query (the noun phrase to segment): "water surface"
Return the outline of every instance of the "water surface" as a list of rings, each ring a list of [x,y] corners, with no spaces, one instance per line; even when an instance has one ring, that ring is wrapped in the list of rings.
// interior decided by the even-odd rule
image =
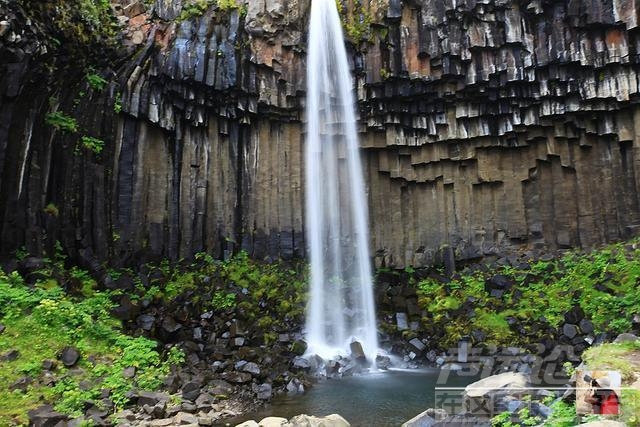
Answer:
[[[241,421],[252,419],[257,421],[268,416],[277,416],[289,419],[295,415],[304,414],[324,416],[334,413],[340,414],[355,427],[382,427],[399,426],[416,415],[435,405],[435,387],[463,387],[475,381],[478,377],[458,376],[454,371],[449,374],[446,384],[436,384],[440,371],[435,369],[420,371],[393,371],[350,377],[337,380],[325,380],[315,385],[303,395],[287,396],[275,399],[269,407],[259,412],[243,417]]]

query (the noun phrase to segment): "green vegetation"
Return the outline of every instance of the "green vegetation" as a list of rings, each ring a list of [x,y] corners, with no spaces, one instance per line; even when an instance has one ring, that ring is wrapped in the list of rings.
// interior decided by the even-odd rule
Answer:
[[[86,72],[86,78],[87,82],[91,88],[97,91],[101,91],[105,88],[108,83],[108,81],[103,78],[93,70],[91,69]]]
[[[580,306],[593,323],[597,332],[621,333],[630,330],[632,317],[640,311],[640,287],[635,283],[640,275],[640,245],[637,240],[627,244],[616,244],[591,253],[570,252],[557,260],[531,262],[521,268],[503,267],[497,271],[485,272],[462,272],[446,284],[432,278],[424,280],[417,284],[419,304],[426,314],[422,320],[426,329],[441,340],[443,347],[454,345],[463,336],[475,331],[485,336],[487,342],[500,345],[527,344],[561,325],[565,313],[575,306]],[[496,278],[510,284],[493,296],[491,281]]]
[[[184,4],[180,15],[178,19],[179,21],[183,21],[193,19],[201,16],[211,7],[215,6],[217,0],[192,0],[185,4]]]
[[[40,22],[46,23],[53,35],[52,46],[60,48],[73,48],[86,49],[93,43],[97,44],[114,43],[118,28],[117,22],[112,12],[110,0],[70,0],[53,4],[49,2],[43,2],[39,0],[25,0],[24,5],[27,12],[31,17],[37,17]]]
[[[118,91],[115,96],[114,99],[114,104],[113,109],[116,114],[119,114],[122,110],[122,104],[121,97],[121,93]]]
[[[121,409],[129,400],[128,394],[132,389],[153,390],[160,386],[171,365],[181,363],[184,356],[180,350],[172,349],[162,357],[156,342],[142,337],[131,337],[122,333],[119,322],[110,315],[114,293],[95,290],[96,284],[87,273],[76,268],[64,270],[64,257],[58,254],[53,261],[47,260],[46,265],[38,274],[39,280],[29,286],[17,272],[7,273],[0,271],[0,322],[7,328],[0,336],[0,351],[4,354],[15,349],[19,354],[16,360],[0,361],[0,425],[27,424],[26,412],[45,402],[54,402],[57,410],[72,415],[80,415],[87,402],[102,405],[101,394],[107,388],[115,411]],[[56,361],[63,348],[71,346],[79,350],[81,356],[77,366],[69,370],[58,361],[53,371],[54,379],[43,373],[44,360]],[[11,387],[27,375],[31,384],[22,388]],[[126,378],[122,375],[124,368],[136,368],[135,378]]]
[[[70,133],[74,133],[78,131],[78,125],[76,119],[72,117],[65,115],[63,112],[57,111],[49,113],[45,115],[45,123],[52,126],[58,130]]]
[[[59,210],[57,206],[53,203],[48,203],[43,210],[45,213],[55,217],[58,217],[59,215]]]
[[[104,141],[97,138],[92,137],[88,136],[82,136],[81,141],[82,147],[86,148],[96,154],[100,154],[104,147]]]
[[[351,41],[355,44],[359,44],[370,39],[371,35],[371,25],[372,19],[370,14],[363,1],[356,0],[351,8],[345,7],[341,0],[336,0],[336,4],[340,15],[342,26],[347,37]]]

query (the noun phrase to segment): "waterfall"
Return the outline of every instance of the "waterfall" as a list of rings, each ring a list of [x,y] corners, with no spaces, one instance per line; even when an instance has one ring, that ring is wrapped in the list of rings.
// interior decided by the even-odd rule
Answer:
[[[359,341],[368,359],[375,360],[378,346],[368,240],[367,209],[357,134],[352,81],[347,59],[340,19],[334,0],[312,0],[307,59],[307,103],[306,107],[307,125],[306,148],[306,223],[311,265],[310,299],[307,314],[307,340],[310,352],[325,358],[346,353],[352,341]]]

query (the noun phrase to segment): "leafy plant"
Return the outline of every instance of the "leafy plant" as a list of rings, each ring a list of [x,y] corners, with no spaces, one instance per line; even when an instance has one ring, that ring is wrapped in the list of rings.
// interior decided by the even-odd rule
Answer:
[[[94,71],[95,70],[89,69],[86,74],[86,78],[87,82],[91,88],[97,91],[101,91],[105,88],[108,83],[109,82]]]
[[[81,142],[83,147],[97,154],[101,153],[104,147],[104,141],[100,139],[88,136],[81,136]]]
[[[72,117],[68,116],[63,113],[59,111],[48,113],[45,117],[45,123],[52,126],[58,130],[70,133],[74,133],[78,131],[78,125],[76,119]]]
[[[48,203],[43,210],[45,213],[55,217],[58,217],[59,215],[59,210],[57,206],[53,203]]]

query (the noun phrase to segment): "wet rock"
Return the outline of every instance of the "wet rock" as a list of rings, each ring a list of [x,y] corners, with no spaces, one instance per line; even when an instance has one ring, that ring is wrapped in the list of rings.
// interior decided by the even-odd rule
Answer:
[[[271,384],[265,383],[256,386],[255,390],[257,399],[262,400],[270,400],[272,396],[272,388]]]
[[[287,392],[293,394],[303,394],[305,390],[304,386],[300,380],[296,378],[290,380],[286,387]]]
[[[376,367],[379,369],[384,370],[388,369],[391,365],[391,361],[390,357],[386,356],[378,355],[376,358]]]
[[[361,343],[357,341],[353,341],[355,342],[350,343],[350,350],[351,354],[350,356],[357,361],[361,362],[365,362],[366,360],[366,356],[365,354]]]
[[[303,340],[297,340],[292,343],[290,350],[293,354],[300,356],[304,354],[307,350],[308,346],[306,342]]]
[[[288,421],[286,418],[278,417],[267,417],[260,420],[259,425],[261,427],[281,427],[287,425]]]
[[[405,313],[396,313],[396,325],[399,330],[404,330],[409,329],[408,322],[407,314]]]
[[[59,357],[63,364],[67,367],[73,367],[78,361],[80,357],[80,353],[76,348],[68,346],[64,348],[61,352]]]
[[[413,346],[417,351],[421,353],[422,352],[426,349],[426,345],[419,339],[418,338],[414,338],[409,341],[409,344]]]
[[[349,427],[350,423],[340,415],[336,414],[332,414],[324,417],[319,417],[306,415],[302,414],[294,417],[290,419],[288,424],[285,425],[288,427]]]
[[[308,370],[311,366],[311,364],[309,360],[303,357],[298,356],[293,359],[292,364],[293,368],[299,369],[302,370]]]
[[[403,423],[401,427],[430,427],[436,424],[440,420],[444,419],[447,415],[446,410],[442,409],[436,409],[430,408],[404,423]]]

